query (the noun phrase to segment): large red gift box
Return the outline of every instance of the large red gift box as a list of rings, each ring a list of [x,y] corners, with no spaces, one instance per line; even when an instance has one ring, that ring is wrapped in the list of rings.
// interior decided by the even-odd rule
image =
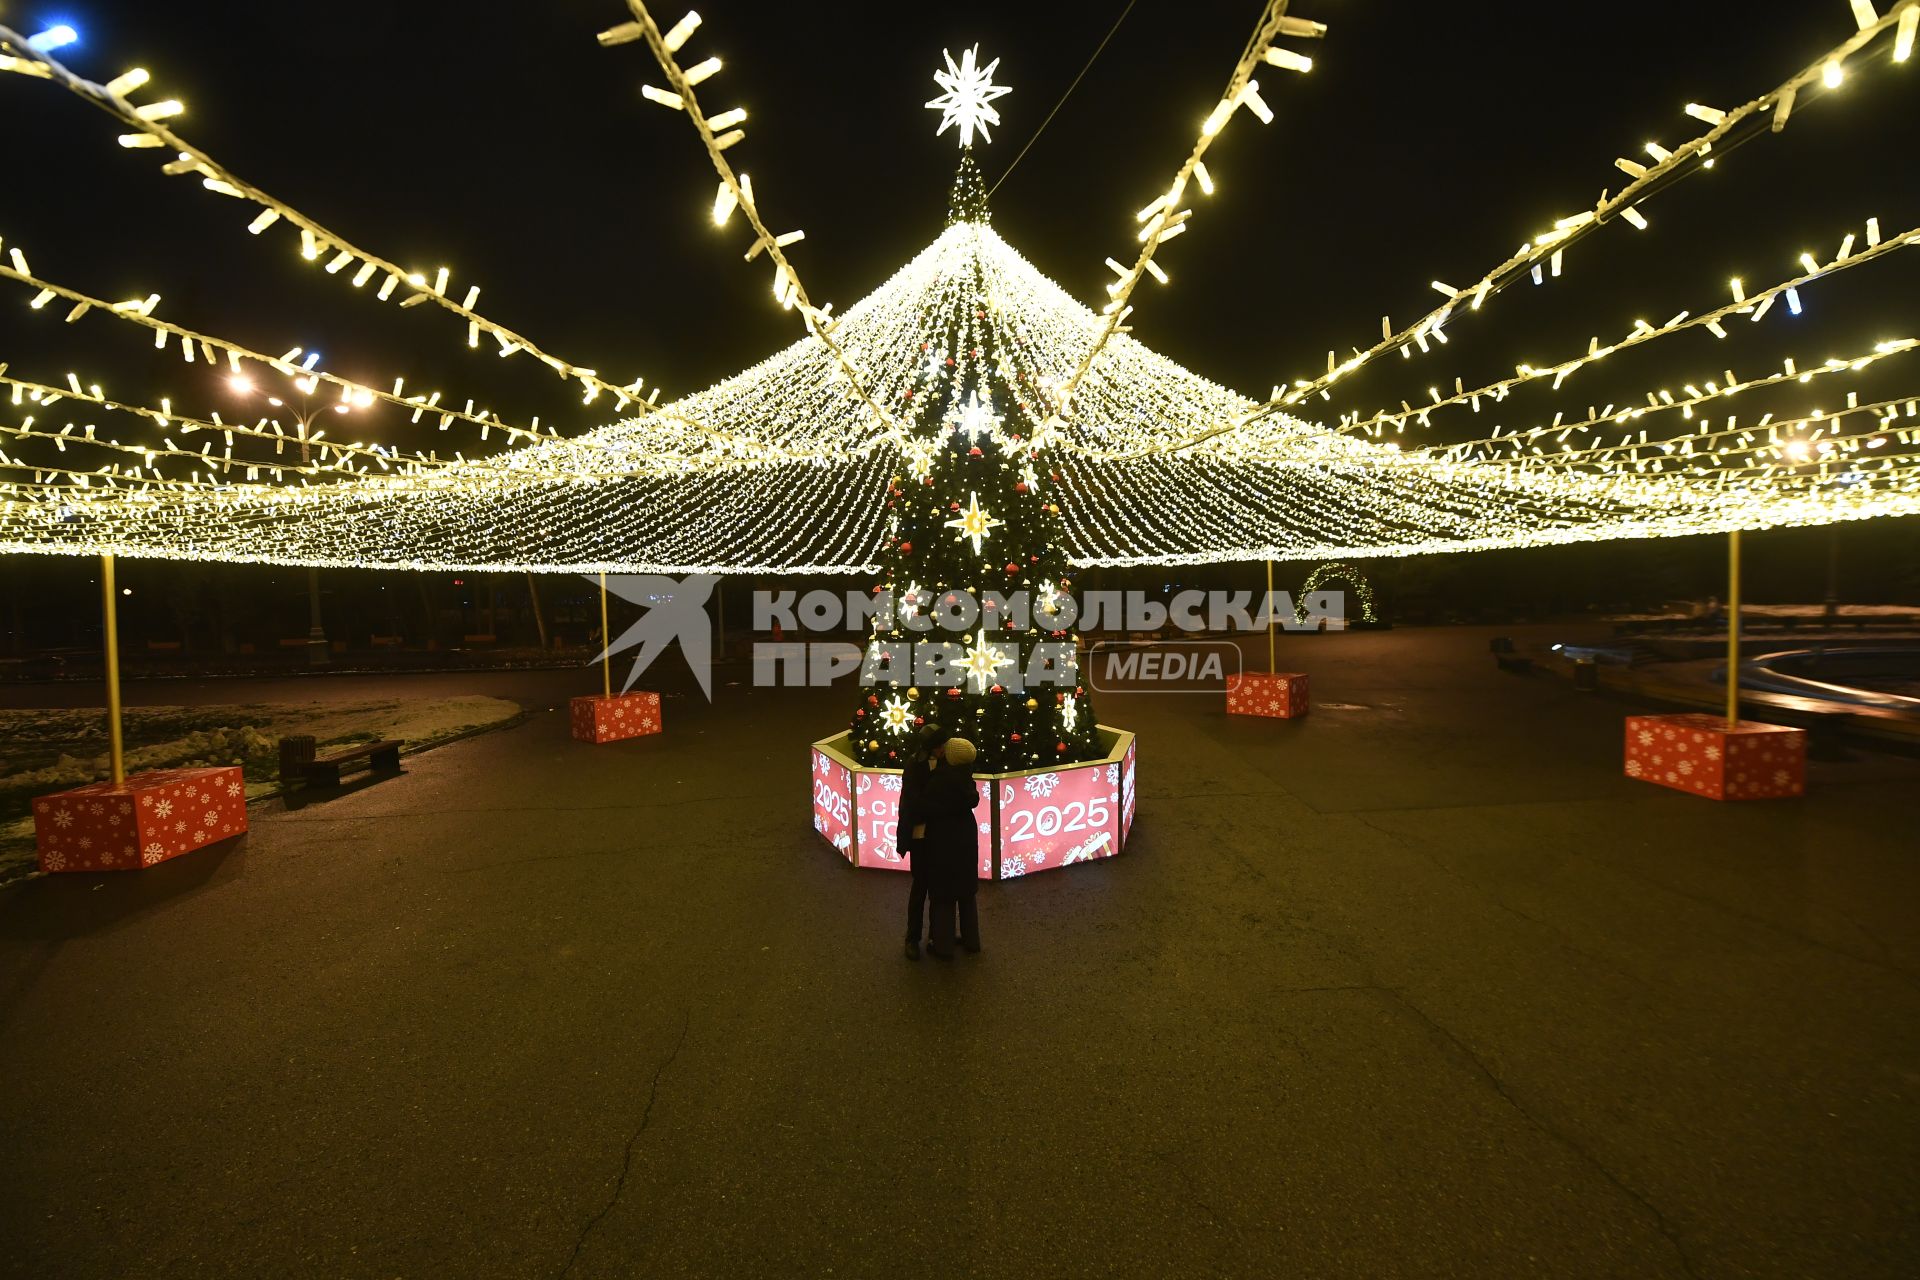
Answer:
[[[1227,713],[1231,714],[1294,718],[1307,715],[1309,704],[1308,676],[1301,673],[1240,673],[1227,678]]]
[[[660,694],[653,692],[635,691],[612,696],[585,696],[572,698],[570,707],[572,737],[585,742],[604,743],[662,732]]]
[[[242,768],[232,766],[151,771],[127,777],[121,787],[102,782],[32,800],[39,864],[44,872],[128,870],[149,866],[245,832],[248,828]]]
[[[1806,734],[1801,729],[1744,721],[1729,729],[1724,716],[1690,713],[1626,718],[1625,773],[1630,777],[1720,800],[1794,797],[1804,794]]]

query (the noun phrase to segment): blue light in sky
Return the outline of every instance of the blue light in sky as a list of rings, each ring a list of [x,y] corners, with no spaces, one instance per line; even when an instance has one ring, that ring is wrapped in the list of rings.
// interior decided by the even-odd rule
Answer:
[[[57,22],[27,40],[28,48],[38,52],[45,53],[77,43],[79,39],[78,31],[71,25],[65,22]]]

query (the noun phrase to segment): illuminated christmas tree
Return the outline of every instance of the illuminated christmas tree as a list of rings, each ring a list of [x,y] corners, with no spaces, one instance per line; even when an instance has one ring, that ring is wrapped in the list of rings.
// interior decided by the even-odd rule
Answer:
[[[895,606],[876,620],[866,666],[875,684],[864,692],[850,724],[853,753],[864,765],[899,764],[914,733],[931,722],[976,742],[982,772],[1014,771],[1091,758],[1100,754],[1094,714],[1075,662],[1071,615],[1058,608],[1072,585],[1060,509],[1068,497],[1050,460],[1040,379],[1045,366],[1001,302],[977,253],[944,254],[919,319],[921,369],[902,396],[897,415],[909,428],[904,469],[890,478],[885,496],[888,519],[879,584]],[[999,120],[989,103],[1007,91],[990,83],[995,63],[980,69],[973,50],[936,77],[947,92],[927,105],[944,111],[941,131],[957,123],[962,151],[949,205],[948,226],[985,228],[990,214],[970,140]],[[884,655],[912,651],[947,644],[958,681],[915,683],[913,670]]]

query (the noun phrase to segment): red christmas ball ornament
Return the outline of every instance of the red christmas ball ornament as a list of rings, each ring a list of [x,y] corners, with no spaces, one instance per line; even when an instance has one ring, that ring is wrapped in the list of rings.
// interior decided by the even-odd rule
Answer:
[[[950,503],[949,510],[957,512],[961,509],[957,501],[955,501]]]
[[[864,718],[866,714],[866,708],[856,708],[856,718]]]
[[[1014,488],[1017,493],[1026,493],[1028,490],[1028,486],[1024,481],[1016,482]],[[888,505],[891,506],[890,502]]]
[[[954,367],[955,362],[953,357],[946,357],[945,363],[947,367]]]
[[[947,691],[949,698],[954,699],[959,699],[962,695],[962,691],[957,687],[950,687]]]
[[[1019,567],[1017,563],[1009,562],[1006,567],[1006,572],[1010,574],[1018,573]]]
[[[983,608],[985,610],[993,610],[996,606],[996,602],[990,598],[984,603]]]
[[[899,548],[902,554],[911,554],[912,550],[912,542],[904,540],[900,543]]]
[[[1018,732],[1014,732],[1010,734],[1010,742],[1019,743],[1022,739],[1022,735]]]
[[[970,456],[983,456],[983,452],[981,448],[977,446],[970,448],[969,452]]]
[[[916,716],[914,719],[914,724],[918,727],[924,726],[925,722],[925,718],[922,716]]]
[[[1058,742],[1056,745],[1057,752],[1063,754],[1068,750],[1068,745],[1064,742]]]
[[[877,695],[870,694],[867,699],[869,706],[877,706],[878,702]]]
[[[978,358],[981,354],[981,348],[976,347],[971,350],[971,354],[974,358]],[[984,317],[984,311],[980,314]]]
[[[897,752],[889,749],[888,756],[889,759],[897,759]]]
[[[990,691],[993,694],[998,695],[1005,692],[1004,687],[998,684],[992,685]]]

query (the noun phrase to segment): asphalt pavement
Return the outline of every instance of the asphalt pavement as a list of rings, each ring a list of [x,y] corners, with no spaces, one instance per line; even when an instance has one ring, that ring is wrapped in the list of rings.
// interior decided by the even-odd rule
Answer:
[[[520,698],[527,722],[410,759],[405,774],[293,812],[258,806],[246,839],[132,875],[39,877],[0,892],[0,1276],[30,1277],[1230,1276],[1900,1277],[1920,1258],[1920,843],[1913,834],[1920,761],[1873,755],[1813,764],[1805,800],[1722,806],[1622,776],[1622,704],[1494,669],[1482,629],[1282,637],[1281,664],[1312,673],[1315,710],[1298,722],[1226,717],[1217,697],[1131,693],[1099,699],[1100,719],[1139,733],[1139,821],[1122,857],[982,889],[983,955],[911,964],[899,952],[905,881],[849,868],[810,829],[806,744],[843,726],[849,690],[751,690],[745,668],[723,668],[714,704],[674,687],[663,736],[594,748],[569,740],[563,698],[594,682],[582,671],[339,678],[225,700],[301,699],[368,679]]]

